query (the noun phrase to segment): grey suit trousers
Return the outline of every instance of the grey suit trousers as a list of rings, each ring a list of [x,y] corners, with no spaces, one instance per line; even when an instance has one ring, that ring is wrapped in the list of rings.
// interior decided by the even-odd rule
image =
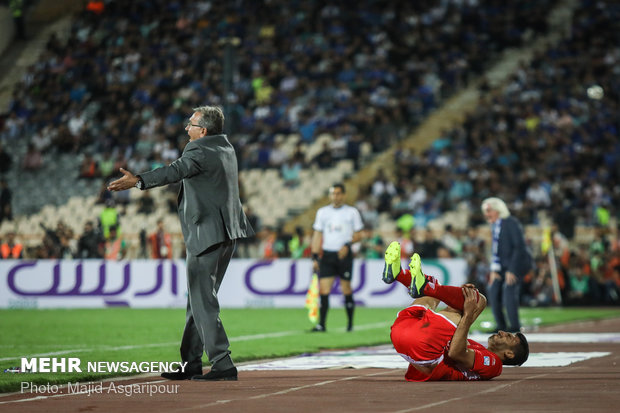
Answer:
[[[182,360],[188,362],[185,372],[202,373],[202,355],[204,350],[214,371],[226,370],[234,366],[230,356],[229,341],[219,316],[220,310],[217,294],[234,250],[236,242],[235,240],[228,240],[210,248],[198,255],[194,255],[187,251],[187,277],[188,299],[186,317],[186,323],[182,339],[180,351]]]
[[[521,327],[519,316],[519,303],[520,285],[521,281],[519,278],[516,283],[512,285],[508,285],[505,281],[505,271],[500,272],[501,280],[496,280],[487,288],[488,298],[496,323],[496,329],[511,332],[519,332]],[[509,324],[506,324],[506,319],[504,315],[504,307],[505,309]]]

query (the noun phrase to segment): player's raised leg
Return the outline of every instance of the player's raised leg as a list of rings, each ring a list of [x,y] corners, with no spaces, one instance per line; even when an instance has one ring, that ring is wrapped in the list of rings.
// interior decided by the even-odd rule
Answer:
[[[387,247],[385,254],[385,262],[382,279],[385,283],[390,284],[397,281],[409,289],[411,282],[411,272],[408,270],[402,270],[401,265],[401,246],[396,240]],[[420,297],[415,300],[413,304],[421,305],[434,310],[440,301],[431,297]]]
[[[411,259],[408,272],[410,281],[409,284],[410,295],[415,299],[413,303],[415,305],[423,305],[434,311],[437,307],[440,301],[439,299],[431,296],[426,296],[423,294],[412,294],[412,289],[416,290],[416,283],[418,284],[421,292],[427,283],[425,276],[421,273],[421,260],[418,253],[414,253]]]
[[[410,271],[401,269],[401,246],[397,241],[393,241],[386,250],[385,255],[385,261],[382,279],[387,285],[397,281],[408,288],[411,282]]]
[[[409,288],[410,295],[414,298],[426,296],[437,298],[454,309],[462,311],[464,304],[464,298],[462,288],[473,288],[473,286],[455,287],[457,286],[442,286],[434,277],[424,274],[421,269],[421,259],[418,253],[413,253],[409,267],[410,268],[411,282]],[[480,293],[476,290],[479,298]]]
[[[393,241],[388,247],[385,252],[385,261],[382,279],[386,284],[390,284],[394,282],[402,271],[401,266],[401,246],[397,241]]]
[[[429,280],[427,278],[422,272],[421,267],[421,259],[418,253],[414,253],[411,258],[409,266],[410,270],[411,277],[411,281],[409,287],[409,292],[412,297],[415,298],[423,297],[425,295],[424,290],[427,285]]]

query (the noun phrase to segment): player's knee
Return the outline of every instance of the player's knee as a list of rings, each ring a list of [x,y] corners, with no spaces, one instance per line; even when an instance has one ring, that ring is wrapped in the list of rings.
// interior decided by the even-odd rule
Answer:
[[[341,290],[343,294],[344,295],[351,295],[353,292],[350,279],[342,278],[341,276],[340,283]]]

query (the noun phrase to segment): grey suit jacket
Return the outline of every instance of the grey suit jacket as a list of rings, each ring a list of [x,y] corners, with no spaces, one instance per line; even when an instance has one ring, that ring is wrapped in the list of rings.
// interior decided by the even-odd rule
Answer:
[[[196,256],[214,245],[225,241],[252,236],[254,232],[244,212],[239,198],[238,169],[234,148],[225,135],[211,135],[189,142],[180,157],[169,165],[140,174],[146,189],[183,180],[178,199],[178,213],[187,249]]]
[[[533,267],[533,260],[532,255],[527,246],[525,241],[523,229],[519,221],[514,216],[510,216],[501,220],[501,228],[498,241],[498,254],[503,271],[509,271],[522,279]]]

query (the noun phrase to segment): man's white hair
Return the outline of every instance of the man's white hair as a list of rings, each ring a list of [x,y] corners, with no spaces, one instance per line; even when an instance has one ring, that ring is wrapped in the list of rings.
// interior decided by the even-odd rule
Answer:
[[[487,207],[498,212],[499,212],[499,217],[503,219],[510,216],[510,212],[505,202],[499,198],[495,197],[491,197],[483,200],[481,205],[481,209],[483,213]]]

